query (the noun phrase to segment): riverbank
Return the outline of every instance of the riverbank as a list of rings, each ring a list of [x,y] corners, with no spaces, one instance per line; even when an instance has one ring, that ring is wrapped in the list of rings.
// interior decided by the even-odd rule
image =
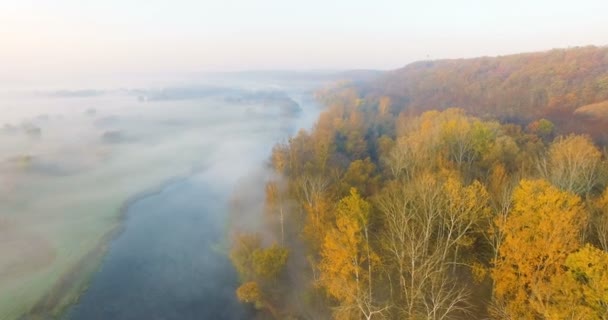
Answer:
[[[0,319],[41,319],[56,318],[64,308],[76,300],[104,255],[108,241],[115,237],[123,220],[122,214],[131,203],[158,190],[168,183],[175,181],[166,177],[183,177],[192,174],[192,163],[202,156],[196,148],[187,148],[188,152],[184,154],[184,147],[177,145],[167,152],[154,152],[155,156],[149,155],[145,165],[132,161],[126,162],[121,159],[135,159],[143,153],[136,150],[117,153],[113,160],[97,168],[78,175],[43,177],[36,177],[13,191],[14,196],[0,204],[1,211],[5,213],[2,221],[9,225],[8,233],[0,233],[0,251],[4,254],[0,259],[0,266],[5,264],[0,275]],[[182,159],[175,159],[171,156],[179,152],[185,155]]]
[[[91,280],[88,288],[67,314],[66,319],[76,320],[131,319],[219,319],[248,319],[248,308],[240,304],[234,295],[238,278],[226,255],[216,250],[218,244],[225,240],[225,223],[229,191],[214,185],[213,173],[206,172],[170,185],[161,192],[134,202],[129,208],[123,231],[112,241],[100,267]]]
[[[87,290],[90,280],[101,264],[109,246],[113,240],[123,232],[124,228],[124,221],[131,205],[146,198],[162,193],[164,189],[173,184],[186,179],[187,179],[196,172],[193,172],[189,174],[170,178],[155,187],[140,192],[128,198],[121,206],[117,215],[119,220],[99,241],[97,245],[93,248],[65,273],[47,294],[26,314],[22,316],[22,320],[37,319],[53,319],[62,318],[71,305],[76,304],[83,293]]]

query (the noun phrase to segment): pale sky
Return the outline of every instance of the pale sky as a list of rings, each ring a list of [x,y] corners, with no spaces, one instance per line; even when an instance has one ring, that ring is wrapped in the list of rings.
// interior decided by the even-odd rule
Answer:
[[[345,0],[197,0],[97,0],[0,0],[0,77],[29,77],[53,75],[184,72],[284,69],[393,69],[419,59],[454,58],[504,54],[572,46],[608,44],[608,0],[572,0],[437,1],[379,0],[367,1]]]

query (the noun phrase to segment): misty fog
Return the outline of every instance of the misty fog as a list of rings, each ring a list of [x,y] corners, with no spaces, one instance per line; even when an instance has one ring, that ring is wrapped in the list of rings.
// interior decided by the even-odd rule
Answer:
[[[233,319],[247,310],[221,314],[205,308],[204,300],[213,297],[215,304],[237,303],[234,297],[235,275],[225,255],[227,208],[231,193],[248,179],[261,179],[273,144],[283,140],[300,128],[309,127],[319,111],[311,96],[309,82],[285,83],[276,82],[246,87],[251,80],[236,81],[234,76],[215,86],[202,84],[155,88],[109,90],[81,89],[12,93],[3,95],[0,105],[0,253],[0,318],[11,318],[26,313],[39,316],[63,314],[76,299],[80,301],[67,318],[90,319],[93,313],[100,318],[139,318],[156,312],[163,319],[184,319],[206,310],[216,318]],[[180,315],[171,298],[190,301],[199,307]],[[128,307],[142,290],[149,293],[140,308],[133,307],[131,312],[115,313]],[[82,294],[81,289],[86,287],[90,280],[90,288]],[[253,211],[262,203],[250,205]]]

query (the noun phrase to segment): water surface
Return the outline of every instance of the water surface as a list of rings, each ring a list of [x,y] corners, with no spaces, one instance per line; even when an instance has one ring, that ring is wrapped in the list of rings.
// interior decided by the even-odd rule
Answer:
[[[248,310],[235,299],[234,291],[237,286],[237,277],[226,255],[219,251],[223,239],[224,225],[218,214],[227,211],[225,195],[213,191],[212,182],[203,177],[191,178],[169,185],[162,192],[137,201],[128,209],[124,232],[113,242],[101,268],[94,278],[89,289],[69,314],[69,319],[247,319]]]

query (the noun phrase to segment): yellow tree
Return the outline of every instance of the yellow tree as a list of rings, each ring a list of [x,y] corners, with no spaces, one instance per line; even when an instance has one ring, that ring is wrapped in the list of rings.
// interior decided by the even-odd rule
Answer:
[[[281,319],[279,313],[268,300],[264,295],[257,282],[253,281],[249,281],[241,285],[236,291],[237,298],[241,301],[247,303],[252,303],[256,309],[267,310],[274,319]]]
[[[325,173],[328,161],[335,148],[335,142],[334,140],[336,132],[336,127],[334,121],[336,117],[342,117],[334,112],[324,112],[320,115],[314,130],[312,133],[313,144],[312,148],[314,152],[315,165],[315,169],[322,173]]]
[[[320,284],[330,296],[336,299],[340,305],[336,308],[336,317],[343,319],[351,318],[357,315],[361,315],[368,319],[383,312],[384,308],[380,308],[375,305],[373,300],[372,281],[374,260],[378,260],[369,245],[368,227],[370,206],[358,193],[353,187],[349,195],[341,200],[336,209],[336,217],[335,226],[326,235],[321,250],[321,261],[319,265],[320,275]]]
[[[286,170],[289,169],[289,145],[285,144],[276,144],[273,148],[271,156],[271,162],[273,167],[277,172],[281,173],[285,173]]]
[[[394,146],[383,160],[387,167],[393,178],[401,178],[412,179],[423,171],[434,170],[440,157],[440,146],[441,128],[438,120],[442,114],[436,111],[431,111],[423,113],[420,117],[414,118],[408,118],[400,115],[399,122],[398,135]]]
[[[273,288],[279,275],[283,270],[287,261],[288,255],[288,250],[275,244],[267,248],[262,248],[260,235],[255,234],[236,234],[230,253],[230,258],[238,273],[241,279],[242,285],[236,291],[237,296],[241,302],[253,303],[256,308],[268,311],[274,318],[279,319],[278,312],[273,306],[273,300],[276,300],[276,292],[273,296]]]
[[[565,273],[555,279],[555,286],[559,291],[554,304],[551,305],[552,309],[552,315],[560,319],[608,319],[608,253],[607,253],[588,244],[584,247],[568,256],[564,265]]]
[[[488,193],[490,197],[490,202],[494,210],[494,215],[493,220],[488,226],[488,230],[484,233],[493,250],[493,261],[497,260],[500,247],[504,238],[500,228],[497,227],[500,225],[504,225],[511,209],[512,201],[512,194],[517,184],[517,179],[509,176],[505,168],[502,164],[497,164],[493,166],[488,179]]]
[[[489,196],[484,186],[480,182],[475,181],[468,186],[463,186],[461,182],[456,178],[452,176],[445,181],[442,190],[445,200],[445,207],[442,211],[442,220],[441,227],[438,233],[438,238],[443,240],[444,253],[443,260],[448,261],[447,253],[453,253],[453,258],[451,262],[455,265],[458,263],[458,250],[471,247],[476,237],[481,237],[490,215]]]
[[[331,221],[332,201],[329,197],[329,190],[330,180],[325,177],[317,175],[303,175],[294,180],[297,199],[303,209],[305,216],[305,220],[303,228],[303,233],[310,246],[313,251],[317,251],[320,247],[328,228],[328,225]]]
[[[541,317],[553,319],[551,304],[558,292],[558,288],[554,287],[553,280],[565,272],[563,266],[569,254],[577,250],[580,245],[580,233],[586,221],[586,214],[582,207],[580,198],[573,194],[562,191],[542,180],[522,180],[514,192],[512,209],[505,221],[497,226],[504,237],[492,274],[496,311],[497,316],[518,319],[537,319]]]
[[[374,175],[376,168],[374,164],[369,157],[363,160],[356,160],[350,163],[349,167],[344,174],[341,181],[342,189],[346,191],[350,190],[351,188],[355,188],[360,191],[364,196],[368,196],[375,192],[378,185],[379,177],[375,176]]]
[[[273,280],[277,278],[283,270],[287,261],[288,255],[288,250],[275,244],[267,248],[259,248],[252,252],[252,262],[254,271],[257,276],[266,279]]]

